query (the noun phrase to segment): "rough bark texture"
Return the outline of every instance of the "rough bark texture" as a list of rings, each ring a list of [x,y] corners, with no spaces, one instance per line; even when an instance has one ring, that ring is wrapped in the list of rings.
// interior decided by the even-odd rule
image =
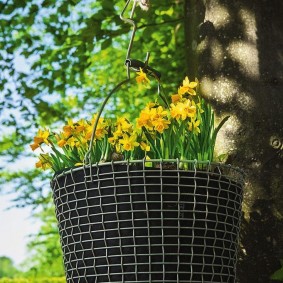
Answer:
[[[241,245],[241,252],[239,260],[238,275],[240,283],[272,282],[269,278],[272,273],[280,267],[279,258],[283,259],[283,178],[282,173],[283,169],[283,131],[282,127],[283,115],[283,0],[260,0],[256,1],[248,0],[206,0],[205,5],[205,13],[199,28],[199,40],[197,46],[199,57],[199,77],[202,83],[201,90],[214,107],[219,117],[230,114],[230,118],[221,131],[218,138],[217,149],[218,154],[229,153],[227,162],[243,168],[247,174],[243,208],[244,212]],[[199,0],[199,5],[203,8],[203,3]]]
[[[198,26],[203,22],[205,13],[205,7],[202,0],[184,0],[184,19],[185,43],[186,69],[186,73],[192,80],[196,77],[198,73],[198,56],[197,47],[199,36],[199,31]]]

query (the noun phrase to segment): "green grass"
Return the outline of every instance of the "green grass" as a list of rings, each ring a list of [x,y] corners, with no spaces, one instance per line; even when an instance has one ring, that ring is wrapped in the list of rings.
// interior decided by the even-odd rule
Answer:
[[[49,278],[0,278],[0,283],[66,283],[66,281],[65,277],[53,277]]]

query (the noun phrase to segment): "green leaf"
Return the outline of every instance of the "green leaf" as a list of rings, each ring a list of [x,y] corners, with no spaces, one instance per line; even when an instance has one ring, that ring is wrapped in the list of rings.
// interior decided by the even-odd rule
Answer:
[[[272,280],[283,281],[283,267],[280,268],[282,269],[277,270],[271,277]]]
[[[111,47],[112,42],[112,38],[108,38],[102,42],[101,45],[101,50],[108,48],[110,45]]]

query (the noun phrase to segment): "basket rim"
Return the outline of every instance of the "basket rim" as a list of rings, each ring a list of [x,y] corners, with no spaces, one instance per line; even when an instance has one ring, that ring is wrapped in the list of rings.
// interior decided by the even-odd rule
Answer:
[[[247,175],[244,170],[239,167],[224,163],[218,162],[210,162],[209,160],[205,161],[192,160],[168,159],[148,159],[150,160],[145,159],[131,160],[114,161],[106,162],[98,162],[91,164],[83,165],[70,168],[66,168],[60,171],[55,173],[52,178],[52,181],[72,173],[90,168],[109,166],[118,165],[136,166],[141,165],[143,170],[147,168],[149,169],[155,167],[146,165],[151,163],[160,164],[164,164],[168,163],[177,165],[175,171],[178,170],[194,172],[209,172],[210,167],[214,168],[225,169],[231,170],[240,175],[244,179]],[[179,168],[180,164],[189,164],[194,166],[194,169],[186,170]],[[207,171],[202,170],[196,167],[201,164]],[[168,169],[162,169],[162,171],[168,171]],[[173,171],[171,168],[169,171]]]

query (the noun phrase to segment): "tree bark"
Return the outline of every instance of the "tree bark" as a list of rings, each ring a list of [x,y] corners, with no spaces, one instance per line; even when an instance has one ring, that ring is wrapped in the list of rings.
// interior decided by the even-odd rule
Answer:
[[[199,55],[199,68],[202,94],[210,101],[219,117],[230,113],[231,117],[219,134],[217,142],[217,154],[228,153],[228,163],[243,168],[247,174],[243,209],[244,213],[238,273],[240,283],[270,282],[270,276],[275,270],[280,268],[279,259],[283,259],[283,192],[282,188],[283,178],[282,174],[283,162],[283,131],[282,127],[283,115],[283,101],[282,97],[283,89],[283,37],[282,24],[283,2],[279,0],[268,1],[224,0],[208,0],[205,5],[205,17],[199,31],[199,43],[197,48]],[[188,47],[186,51],[188,58],[191,51]],[[186,46],[191,39],[187,36]],[[189,6],[192,1],[187,1]]]
[[[184,0],[184,24],[185,46],[186,73],[192,80],[198,76],[198,59],[197,46],[199,39],[199,25],[203,22],[204,16],[204,6],[201,0]]]

